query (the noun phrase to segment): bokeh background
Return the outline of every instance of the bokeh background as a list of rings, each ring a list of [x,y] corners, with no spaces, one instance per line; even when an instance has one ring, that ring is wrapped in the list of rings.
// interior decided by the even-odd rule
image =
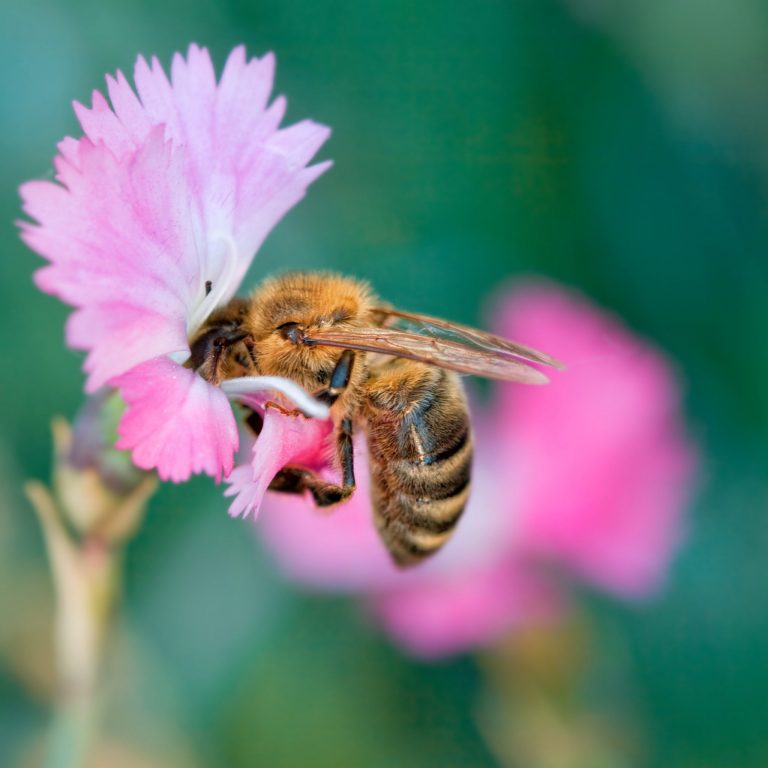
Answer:
[[[381,636],[349,598],[308,596],[283,581],[247,526],[229,521],[219,489],[206,479],[160,489],[139,536],[127,548],[119,640],[110,669],[110,731],[123,746],[102,764],[233,766],[493,766],[768,766],[768,386],[768,214],[768,6],[758,0],[560,0],[482,0],[476,3],[229,0],[195,2],[4,0],[0,6],[0,499],[0,765],[31,764],[50,717],[52,593],[41,533],[20,488],[25,478],[47,478],[51,470],[49,421],[56,414],[72,416],[81,402],[80,358],[63,347],[64,306],[34,290],[29,275],[40,261],[17,240],[18,183],[48,174],[56,140],[77,130],[70,100],[86,100],[107,71],[130,71],[137,53],[157,54],[165,64],[192,40],[209,46],[219,68],[232,46],[243,41],[251,53],[277,52],[277,91],[289,94],[289,121],[310,115],[335,129],[322,154],[337,163],[268,239],[249,276],[249,286],[271,271],[288,267],[332,268],[369,278],[383,295],[399,305],[481,325],[485,299],[504,281],[535,272],[578,288],[669,354],[679,371],[689,429],[704,456],[687,538],[662,594],[649,604],[625,606],[583,591],[578,616],[554,639],[523,638],[511,649],[427,664],[411,660]],[[500,711],[525,724],[525,668],[565,666],[574,731],[540,724],[507,752],[488,733]]]

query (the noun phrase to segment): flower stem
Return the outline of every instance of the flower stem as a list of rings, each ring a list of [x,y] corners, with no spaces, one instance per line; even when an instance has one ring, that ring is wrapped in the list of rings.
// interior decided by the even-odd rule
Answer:
[[[118,604],[122,545],[136,529],[147,500],[156,487],[156,479],[147,476],[111,513],[107,522],[103,518],[78,536],[67,527],[61,505],[43,484],[33,481],[26,484],[25,491],[40,520],[52,573],[56,597],[55,642],[57,677],[57,694],[45,768],[81,768],[86,765],[93,748],[98,725],[99,674],[105,643]]]

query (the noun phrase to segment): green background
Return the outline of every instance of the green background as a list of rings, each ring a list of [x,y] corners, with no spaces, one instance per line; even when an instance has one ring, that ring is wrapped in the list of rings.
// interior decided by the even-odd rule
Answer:
[[[42,540],[19,486],[24,478],[49,476],[50,417],[74,414],[81,400],[81,359],[63,346],[64,306],[34,290],[29,277],[40,260],[20,244],[15,228],[20,181],[48,175],[56,141],[78,130],[69,101],[84,100],[117,67],[130,72],[137,53],[157,54],[164,64],[192,41],[209,46],[219,69],[232,46],[243,41],[253,55],[274,49],[278,62],[276,89],[289,95],[289,121],[309,116],[334,127],[323,154],[336,164],[267,240],[248,277],[248,286],[273,269],[327,267],[369,278],[382,295],[400,306],[482,324],[484,301],[501,282],[535,272],[579,288],[673,357],[684,386],[686,417],[704,456],[699,495],[689,520],[689,536],[663,595],[648,606],[624,606],[584,593],[581,603],[592,649],[576,699],[588,712],[621,714],[630,736],[594,766],[768,766],[768,387],[768,223],[765,188],[768,169],[768,4],[754,0],[616,0],[340,3],[287,0],[198,2],[3,0],[0,9],[0,505],[0,766],[19,760],[47,726],[49,711],[45,695],[20,670],[19,633],[51,608]],[[470,656],[430,666],[410,661],[387,643],[348,600],[305,596],[286,585],[245,528],[228,520],[219,490],[205,479],[160,490],[141,533],[127,549],[123,630],[131,642],[117,679],[114,732],[156,754],[179,754],[179,764],[222,766],[484,766],[497,764],[477,713],[488,696],[487,666]],[[45,626],[30,631],[45,650]]]

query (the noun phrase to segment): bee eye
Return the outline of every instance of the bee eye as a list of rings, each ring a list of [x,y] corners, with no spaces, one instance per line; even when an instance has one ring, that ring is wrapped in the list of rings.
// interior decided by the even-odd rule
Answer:
[[[277,327],[277,331],[286,339],[289,340],[295,344],[300,344],[303,340],[303,332],[298,323],[294,322],[286,322]]]

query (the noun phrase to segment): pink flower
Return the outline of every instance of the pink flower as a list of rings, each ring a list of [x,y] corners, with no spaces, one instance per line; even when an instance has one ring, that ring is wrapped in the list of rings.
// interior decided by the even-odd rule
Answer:
[[[190,356],[189,339],[214,309],[226,303],[235,293],[258,248],[283,215],[302,198],[309,184],[329,167],[329,162],[307,165],[329,134],[329,128],[307,120],[279,129],[287,102],[280,96],[268,105],[274,71],[273,55],[248,61],[243,46],[232,50],[218,84],[208,51],[192,44],[186,57],[174,55],[170,81],[156,59],[138,58],[134,73],[136,93],[121,72],[106,79],[111,106],[99,92],[94,92],[91,109],[74,104],[84,137],[64,139],[54,160],[57,181],[32,181],[21,186],[24,210],[34,221],[20,224],[24,242],[50,262],[34,275],[40,289],[75,307],[66,327],[67,344],[86,351],[87,392],[109,385],[119,390],[128,407],[119,427],[119,447],[131,449],[134,462],[143,469],[156,468],[161,478],[181,481],[200,471],[218,478],[231,472],[239,438],[228,396],[241,398],[263,390],[280,390],[308,413],[325,417],[328,412],[290,381],[252,377],[215,387],[181,364]]]
[[[316,512],[307,500],[268,494],[259,530],[289,576],[314,588],[350,591],[364,596],[373,615],[400,644],[416,655],[435,657],[485,645],[520,622],[549,617],[563,608],[565,593],[552,568],[624,597],[641,597],[658,588],[681,536],[682,515],[691,487],[696,454],[683,433],[676,380],[662,355],[584,299],[542,281],[503,294],[498,301],[497,330],[507,337],[522,339],[564,361],[569,368],[546,387],[529,388],[510,384],[497,385],[490,405],[473,407],[476,444],[472,495],[457,532],[438,555],[413,571],[401,572],[392,566],[373,528],[366,487],[361,487],[351,501],[329,515]],[[357,444],[358,477],[365,478],[365,446]]]
[[[549,284],[533,284],[512,293],[499,302],[498,331],[526,339],[568,362],[568,373],[557,378],[535,399],[525,388],[500,387],[493,408],[501,427],[494,436],[497,449],[508,456],[517,456],[519,475],[524,478],[514,503],[519,521],[519,546],[526,554],[565,565],[586,581],[609,591],[632,598],[656,590],[682,535],[682,511],[690,493],[696,454],[685,436],[681,418],[679,389],[670,366],[657,350],[630,335],[617,319],[593,309],[582,297],[569,295]]]

